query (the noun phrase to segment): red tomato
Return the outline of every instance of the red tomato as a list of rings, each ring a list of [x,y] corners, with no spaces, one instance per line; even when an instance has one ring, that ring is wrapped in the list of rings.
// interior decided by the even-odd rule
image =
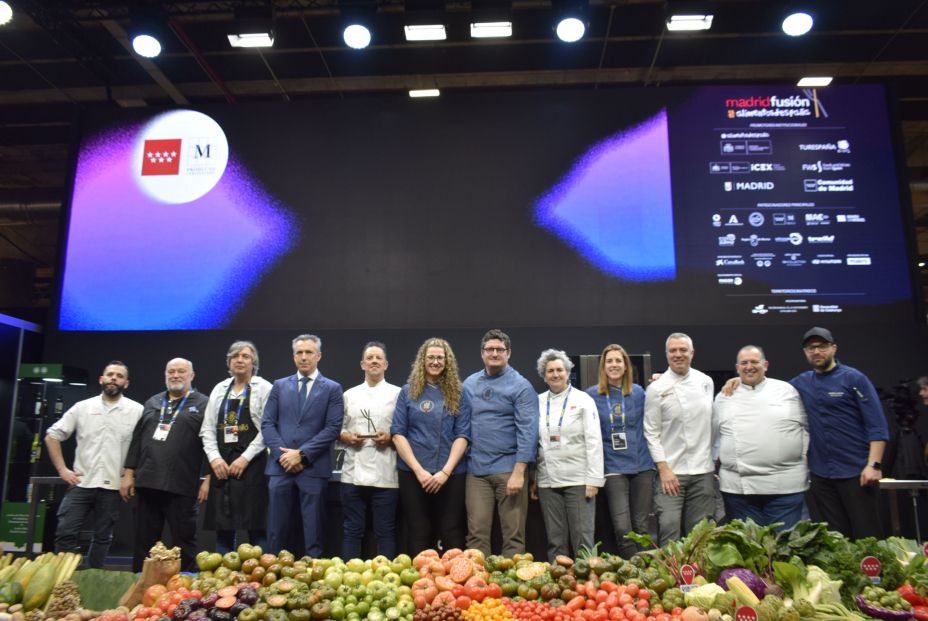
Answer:
[[[608,592],[612,592],[618,590],[618,584],[614,582],[610,581],[602,581],[600,584],[600,589]]]
[[[633,583],[626,586],[626,593],[633,597],[637,596],[639,591],[639,586]]]
[[[438,592],[438,594],[431,603],[433,609],[444,605],[455,606],[455,599],[453,595],[448,591]]]
[[[470,606],[471,602],[471,599],[465,595],[461,595],[456,597],[454,605],[459,609],[463,610],[467,610]]]
[[[650,600],[651,596],[651,591],[647,589],[643,588],[639,589],[638,594],[639,599],[648,600]]]
[[[148,587],[144,592],[143,597],[143,606],[151,608],[167,591],[167,588],[163,585],[157,584]]]
[[[614,607],[609,610],[609,621],[621,621],[624,617],[624,611],[619,607]]]
[[[596,603],[600,603],[605,602],[610,593],[604,590],[600,590],[596,592],[594,598]]]
[[[596,610],[591,617],[591,621],[606,621],[608,617],[608,613],[604,610]]]
[[[565,606],[572,612],[577,611],[584,607],[586,599],[582,596],[578,595],[569,601]]]
[[[158,599],[157,603],[157,607],[161,609],[163,612],[167,612],[168,609],[173,602],[171,595],[165,594]]]
[[[630,604],[633,600],[633,597],[627,592],[619,596],[618,600],[618,604],[624,607],[626,604]]]
[[[447,576],[435,576],[435,585],[439,590],[440,592],[447,591],[451,591],[456,585],[455,581],[451,578]]]
[[[671,614],[676,617],[681,616],[683,612],[683,608],[679,607],[676,607],[672,609]]]
[[[430,602],[422,595],[417,595],[413,598],[417,609],[424,609],[426,605]]]
[[[498,599],[502,597],[502,588],[499,584],[493,583],[487,584],[487,596],[493,598]]]
[[[664,613],[664,609],[660,603],[656,603],[651,609],[652,616],[653,615],[657,615],[663,613]]]

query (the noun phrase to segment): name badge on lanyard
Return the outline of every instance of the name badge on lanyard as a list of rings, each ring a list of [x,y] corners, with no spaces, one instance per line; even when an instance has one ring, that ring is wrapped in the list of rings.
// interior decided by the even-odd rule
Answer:
[[[234,444],[238,443],[238,436],[240,428],[241,416],[244,406],[250,395],[250,384],[245,384],[245,389],[239,397],[239,403],[234,418],[230,412],[229,405],[230,397],[232,386],[231,382],[224,398],[224,416],[226,424],[223,427],[223,440],[224,444]]]
[[[227,444],[234,444],[238,442],[238,425],[227,425],[223,427],[223,442]]]
[[[571,388],[569,385],[563,402],[559,420],[557,426],[551,428],[550,421],[550,408],[551,392],[549,391],[545,416],[548,439],[548,450],[560,450],[562,446],[562,427],[567,407],[567,404]]]
[[[167,393],[163,398],[159,418],[159,424],[157,425],[152,437],[156,441],[166,441],[173,425],[185,404],[189,395],[189,391],[173,411],[170,420],[166,420],[166,414],[170,413],[170,404]]]
[[[618,451],[623,451],[628,449],[627,434],[625,430],[626,423],[625,406],[625,396],[620,391],[621,401],[613,406],[609,392],[611,392],[611,387],[605,396],[609,413],[611,433],[612,449]],[[617,424],[615,417],[616,413],[620,415],[620,419]]]
[[[165,441],[167,438],[170,431],[172,425],[169,423],[159,423],[156,427],[152,436],[154,440],[159,441]]]

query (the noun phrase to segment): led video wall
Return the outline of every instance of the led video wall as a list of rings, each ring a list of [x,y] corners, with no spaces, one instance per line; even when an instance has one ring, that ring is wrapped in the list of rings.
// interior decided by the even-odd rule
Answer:
[[[224,106],[187,110],[106,112],[86,117],[76,164],[60,293],[59,330],[327,329],[437,327],[820,323],[913,320],[911,277],[885,93],[879,86],[836,86],[816,91],[766,85],[672,89],[454,94],[427,101],[388,96],[358,100]]]

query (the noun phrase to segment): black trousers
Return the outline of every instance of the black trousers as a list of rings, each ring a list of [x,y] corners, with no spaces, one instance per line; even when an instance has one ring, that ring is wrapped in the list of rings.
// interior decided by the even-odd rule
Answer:
[[[846,479],[832,479],[820,477],[813,474],[811,478],[811,486],[807,493],[807,502],[812,520],[828,523],[830,529],[835,530],[854,540],[866,537],[883,538],[883,530],[881,520],[880,499],[878,485],[861,487],[858,477]]]
[[[436,494],[425,493],[414,473],[398,469],[399,494],[407,535],[406,552],[413,556],[425,549],[436,548],[436,542],[440,539],[442,549],[464,548],[466,532],[465,487],[466,474],[454,474]]]
[[[133,561],[133,572],[141,571],[144,560],[148,555],[150,549],[161,537],[166,522],[172,541],[164,543],[168,547],[179,546],[181,550],[181,571],[196,571],[195,558],[197,551],[196,535],[197,527],[197,497],[179,495],[164,491],[145,488],[136,488],[137,506],[135,547]]]

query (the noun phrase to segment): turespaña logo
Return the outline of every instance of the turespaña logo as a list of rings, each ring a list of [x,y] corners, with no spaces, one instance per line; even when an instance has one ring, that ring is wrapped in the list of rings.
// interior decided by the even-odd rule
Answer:
[[[213,188],[223,176],[229,157],[228,142],[222,129],[210,116],[190,110],[179,110],[158,115],[145,126],[137,140],[133,160],[133,171],[140,188],[151,198],[160,202],[177,204],[190,202],[203,196]]]

